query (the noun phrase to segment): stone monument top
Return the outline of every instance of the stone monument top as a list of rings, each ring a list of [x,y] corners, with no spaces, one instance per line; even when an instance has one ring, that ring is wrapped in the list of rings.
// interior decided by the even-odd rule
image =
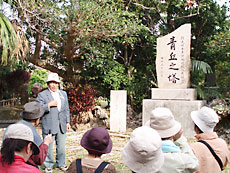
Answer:
[[[158,88],[163,89],[185,89],[189,87],[190,83],[190,55],[191,33],[191,24],[184,24],[177,29],[171,33],[163,37],[158,38],[157,41],[157,49],[156,68],[158,84]]]

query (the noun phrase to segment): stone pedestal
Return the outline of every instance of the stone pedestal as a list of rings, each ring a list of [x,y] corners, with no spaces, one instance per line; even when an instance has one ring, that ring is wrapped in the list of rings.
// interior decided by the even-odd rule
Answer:
[[[199,109],[207,102],[203,100],[194,100],[196,99],[195,95],[195,90],[193,89],[161,89],[156,88],[152,89],[152,99],[144,99],[143,102],[143,110],[142,121],[143,125],[144,125],[146,121],[150,119],[151,113],[152,110],[158,107],[165,107],[169,108],[172,112],[176,120],[180,122],[182,126],[184,131],[184,135],[189,138],[191,138],[195,135],[193,122],[190,116],[191,112]]]
[[[197,96],[196,90],[191,88],[189,89],[164,89],[156,88],[152,88],[151,91],[151,99],[170,100],[196,100]]]
[[[123,90],[111,90],[110,95],[110,130],[116,132],[126,132],[126,123],[127,105],[127,91]]]

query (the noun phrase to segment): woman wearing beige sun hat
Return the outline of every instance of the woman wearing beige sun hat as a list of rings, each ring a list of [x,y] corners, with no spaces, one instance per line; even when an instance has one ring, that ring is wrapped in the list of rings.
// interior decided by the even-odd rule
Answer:
[[[227,165],[229,158],[229,151],[226,143],[223,139],[219,138],[216,132],[214,132],[214,129],[219,120],[218,116],[214,110],[205,106],[200,109],[201,110],[191,112],[191,117],[194,123],[194,129],[197,135],[195,136],[198,141],[194,143],[190,144],[193,151],[199,160],[200,164],[199,169],[197,172],[204,173],[220,173]],[[208,145],[213,149],[210,150],[206,145]],[[215,154],[213,155],[211,152],[211,150],[213,150]],[[215,155],[216,153],[217,157]],[[219,157],[219,162],[218,160]]]
[[[170,109],[163,107],[159,107],[153,110],[149,121],[147,121],[145,125],[150,127],[154,129],[158,132],[161,137],[162,141],[162,143],[161,147],[164,154],[164,159],[165,159],[164,163],[162,167],[159,171],[159,173],[191,173],[197,170],[199,165],[198,159],[196,158],[187,142],[187,140],[183,135],[183,131],[180,123],[174,119],[174,117]]]
[[[161,139],[159,135],[155,130],[151,128],[146,126],[136,128],[131,135],[130,140],[126,145],[123,150],[123,160],[125,165],[134,172],[139,173],[154,173],[159,171],[164,162],[164,156],[161,150]]]

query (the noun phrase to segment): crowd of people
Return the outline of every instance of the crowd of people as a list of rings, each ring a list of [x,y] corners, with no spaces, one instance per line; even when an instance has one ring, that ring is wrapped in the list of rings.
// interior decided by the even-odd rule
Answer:
[[[65,151],[66,133],[70,128],[69,108],[67,94],[58,88],[60,81],[58,75],[52,72],[48,77],[47,82],[48,88],[37,95],[36,101],[26,103],[21,114],[22,120],[7,127],[3,134],[0,159],[0,173],[27,173],[32,172],[37,173],[42,172],[40,166],[44,164],[44,172],[51,173],[54,165],[64,172],[71,173],[88,173],[92,172],[115,173],[117,168],[111,163],[103,160],[101,155],[111,153],[113,144],[108,131],[102,127],[95,127],[85,132],[81,139],[80,144],[89,154],[82,159],[76,158],[68,167],[66,164],[66,155]],[[134,129],[130,136],[129,142],[123,148],[122,153],[123,163],[134,173],[219,173],[226,168],[229,158],[229,151],[226,142],[218,136],[214,129],[219,120],[218,116],[214,110],[205,106],[199,110],[191,112],[191,119],[194,123],[194,129],[197,141],[189,144],[186,138],[183,134],[183,129],[180,122],[176,121],[173,114],[170,109],[163,107],[159,107],[152,110],[149,121],[143,126]],[[39,123],[42,118],[42,139],[35,129]],[[53,145],[56,141],[56,163],[53,157]]]

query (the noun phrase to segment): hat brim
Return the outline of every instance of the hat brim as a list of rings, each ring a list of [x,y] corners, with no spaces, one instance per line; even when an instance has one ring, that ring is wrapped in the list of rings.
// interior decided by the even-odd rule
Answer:
[[[89,151],[99,154],[103,154],[110,153],[112,149],[112,142],[111,138],[109,138],[109,142],[107,146],[104,150],[97,150],[93,148],[92,148],[88,145],[87,138],[90,132],[90,130],[88,130],[83,136],[81,140],[80,145],[88,151]]]
[[[200,129],[201,130],[204,132],[213,132],[214,129],[206,126],[206,125],[201,119],[200,121],[199,115],[199,111],[192,111],[191,114],[191,118],[193,121]]]
[[[174,126],[166,130],[162,130],[154,129],[157,130],[159,134],[161,137],[162,138],[167,138],[172,136],[178,133],[181,129],[181,124],[177,121],[175,120]]]
[[[39,114],[36,115],[38,116],[36,116],[31,119],[32,118],[26,117],[26,116],[23,111],[20,113],[21,117],[24,119],[28,119],[35,120],[42,117],[44,115],[45,111],[45,110],[41,105],[39,109]]]
[[[163,138],[167,138],[172,136],[176,134],[180,131],[182,126],[181,125],[178,121],[174,120],[175,121],[174,126],[168,129],[164,130],[157,129],[153,128],[154,129],[158,132],[162,139]],[[145,126],[151,127],[152,129],[151,124],[149,119],[145,124]]]
[[[143,162],[138,161],[136,155],[133,151],[132,147],[130,144],[130,142],[128,142],[124,148],[122,153],[123,159],[124,164],[130,169],[135,172],[157,172],[163,166],[164,160],[164,155],[161,150],[161,146],[156,152],[156,154],[154,158],[145,162],[144,163],[142,159],[141,161]]]
[[[60,80],[56,80],[52,79],[53,80],[46,80],[46,83],[54,81],[53,82],[61,83],[60,82]]]

